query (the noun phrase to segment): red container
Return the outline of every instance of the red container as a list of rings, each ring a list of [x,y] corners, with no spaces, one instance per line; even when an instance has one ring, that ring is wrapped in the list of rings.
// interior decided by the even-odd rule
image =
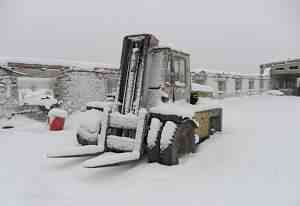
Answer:
[[[49,117],[48,119],[49,129],[52,131],[56,131],[63,130],[64,128],[65,118],[61,117]]]
[[[61,109],[57,108],[54,108],[50,110],[48,114],[48,121],[49,129],[53,131],[63,130],[64,128],[65,120],[67,116],[67,112]]]

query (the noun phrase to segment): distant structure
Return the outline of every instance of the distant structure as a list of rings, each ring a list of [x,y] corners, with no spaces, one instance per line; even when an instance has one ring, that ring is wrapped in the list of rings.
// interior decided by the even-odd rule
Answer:
[[[20,58],[0,58],[0,117],[11,113],[33,108],[38,109],[40,105],[26,101],[26,96],[33,96],[33,94],[42,94],[54,96],[57,100],[61,100],[63,108],[70,112],[80,109],[87,101],[100,101],[104,100],[106,95],[110,94],[115,92],[119,81],[119,69],[116,67],[104,64],[94,63],[87,63],[56,60],[51,60]]]
[[[270,86],[270,78],[267,73],[263,74],[243,74],[231,72],[227,72],[217,71],[202,69],[194,69],[191,73],[192,81],[199,84],[204,85],[210,86],[214,91],[214,96],[223,98],[224,97],[237,96],[258,94],[263,92],[269,90]]]
[[[300,83],[300,58],[295,58],[297,59],[289,59],[285,61],[273,62],[265,64],[260,65],[261,74],[262,73],[263,73],[267,70],[269,70],[271,79],[271,88],[274,89],[278,89],[288,95],[300,95],[299,91]]]

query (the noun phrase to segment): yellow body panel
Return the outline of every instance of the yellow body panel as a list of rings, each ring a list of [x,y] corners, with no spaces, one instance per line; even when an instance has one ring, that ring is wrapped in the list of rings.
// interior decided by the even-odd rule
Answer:
[[[209,136],[209,112],[207,111],[202,111],[200,112],[196,112],[193,119],[194,119],[198,122],[199,126],[200,127],[196,128],[195,132],[200,138],[204,138]]]

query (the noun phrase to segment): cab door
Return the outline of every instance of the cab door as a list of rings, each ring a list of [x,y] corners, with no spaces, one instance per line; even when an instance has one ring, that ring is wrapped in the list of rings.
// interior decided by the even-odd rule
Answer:
[[[188,69],[188,59],[184,57],[186,56],[175,54],[173,54],[172,63],[171,61],[172,67],[172,73],[174,88],[174,97],[175,101],[182,100],[188,100],[190,95],[189,92],[189,86],[190,88],[189,79],[190,79],[188,75],[189,75]]]

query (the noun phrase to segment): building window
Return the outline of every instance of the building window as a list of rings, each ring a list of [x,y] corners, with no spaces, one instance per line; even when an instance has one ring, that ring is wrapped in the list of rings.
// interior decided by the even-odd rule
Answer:
[[[173,61],[173,65],[175,74],[175,84],[179,86],[185,86],[186,80],[185,64],[185,60],[182,58],[178,58],[174,57]]]
[[[235,79],[235,89],[236,91],[240,91],[242,88],[242,79]]]
[[[110,79],[106,79],[106,95],[115,95],[116,91],[117,93],[118,81],[120,80],[116,79],[113,79],[114,78]]]
[[[249,90],[254,89],[254,80],[249,80],[249,85],[248,89],[251,89]]]
[[[206,76],[205,76],[201,74],[194,74],[192,77],[193,82],[204,85],[206,82]]]
[[[202,71],[198,73],[193,73],[192,71],[192,78],[193,82],[204,85],[206,84],[207,76],[208,75],[204,72]]]
[[[277,68],[274,70],[284,70],[284,68]]]
[[[290,66],[289,69],[294,70],[298,69],[298,66]]]
[[[225,92],[226,90],[226,82],[224,81],[218,81],[218,91],[221,92]]]
[[[264,89],[264,80],[262,79],[260,79],[260,89]]]

